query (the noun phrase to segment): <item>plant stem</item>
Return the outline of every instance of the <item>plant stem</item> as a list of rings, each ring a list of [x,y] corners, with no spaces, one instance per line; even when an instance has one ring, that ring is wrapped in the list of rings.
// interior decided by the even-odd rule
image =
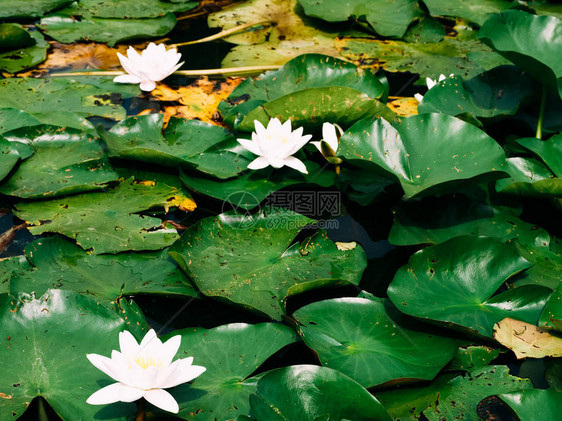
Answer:
[[[136,416],[135,421],[144,421],[145,417],[145,400],[146,399],[142,398],[137,401],[137,412]]]
[[[277,65],[272,65],[268,66],[254,66],[242,67],[224,68],[212,69],[190,70],[177,71],[172,74],[192,77],[196,77],[210,75],[236,75],[248,73],[258,73],[269,70],[276,70],[282,66]],[[65,72],[51,73],[46,77],[62,77],[85,76],[116,76],[126,74],[121,71],[85,71],[83,72]]]
[[[544,113],[545,112],[546,100],[547,92],[545,87],[543,86],[542,90],[540,106],[539,112],[539,116],[537,124],[536,134],[536,138],[540,140],[542,139],[542,129]]]
[[[233,34],[258,25],[266,26],[272,25],[272,21],[259,21],[261,22],[243,24],[220,32],[216,34],[200,39],[181,43],[173,44],[167,46],[171,48],[176,48],[176,47],[201,43],[212,41],[218,39],[220,39]]]
[[[49,419],[44,406],[43,398],[41,397],[39,397],[38,406],[38,413],[39,421],[48,421]]]

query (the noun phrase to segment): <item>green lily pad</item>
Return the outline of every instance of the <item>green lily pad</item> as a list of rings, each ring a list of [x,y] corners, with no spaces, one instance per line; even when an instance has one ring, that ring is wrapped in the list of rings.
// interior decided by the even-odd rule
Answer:
[[[562,135],[556,135],[547,140],[541,140],[534,138],[527,138],[517,139],[517,143],[535,153],[549,168],[557,177],[562,177]]]
[[[439,42],[444,39],[446,32],[444,26],[437,20],[430,17],[423,17],[409,28],[404,36],[404,40],[413,43]]]
[[[483,73],[465,82],[460,76],[449,77],[429,90],[418,107],[418,113],[442,113],[450,115],[469,114],[475,117],[493,117],[501,115],[512,115],[516,113],[522,101],[538,92],[535,81],[529,76],[522,73],[516,66],[501,66]]]
[[[329,368],[310,365],[297,365],[270,371],[259,380],[256,393],[250,396],[251,411],[254,417],[261,420],[281,421],[288,420],[298,421],[328,419],[345,419],[359,421],[377,420],[382,421],[390,421],[391,419],[377,399],[357,383],[340,372]]]
[[[194,1],[172,2],[168,2],[157,0],[144,0],[141,2],[134,0],[121,0],[117,3],[112,0],[78,0],[78,6],[85,10],[93,16],[100,18],[125,18],[130,19],[137,18],[153,18],[163,16],[168,13],[176,13],[188,11],[196,7],[199,3]]]
[[[16,170],[11,176],[0,188],[0,193],[23,198],[39,198],[57,196],[99,189],[118,178],[118,174],[113,171],[102,147],[94,137],[75,129],[68,129],[52,126],[37,126],[27,129],[21,129],[3,134],[11,142],[18,142],[29,145],[33,150],[33,155],[20,164]]]
[[[194,364],[206,367],[206,371],[189,385],[185,384],[170,390],[179,403],[180,409],[178,416],[183,419],[190,420],[232,419],[241,414],[247,414],[249,410],[249,396],[255,392],[257,383],[261,375],[250,377],[263,362],[282,348],[296,341],[297,337],[294,331],[285,325],[270,323],[261,323],[253,325],[241,323],[233,323],[212,329],[192,328],[175,331],[165,337],[181,335],[182,340],[177,356],[181,358],[194,356]]]
[[[339,0],[299,0],[306,14],[312,17],[319,18],[331,22],[339,22],[347,20],[348,17],[365,19],[379,35],[387,37],[402,37],[413,19],[421,13],[417,0],[350,0],[343,2]]]
[[[86,353],[109,355],[112,349],[118,349],[118,334],[127,328],[125,321],[114,311],[107,309],[91,298],[68,291],[50,290],[38,299],[25,293],[14,297],[7,294],[0,295],[0,335],[2,342],[0,358],[11,363],[3,366],[0,385],[4,398],[0,402],[0,418],[5,419],[17,418],[25,411],[32,399],[42,396],[63,419],[96,419],[101,412],[107,420],[124,420],[135,413],[135,404],[117,403],[104,408],[87,404],[86,399],[100,388],[100,381],[105,383],[107,376],[86,360]]]
[[[0,19],[11,18],[9,19],[32,18],[38,18],[51,11],[68,5],[74,1],[72,0],[0,0]]]
[[[275,319],[280,319],[285,312],[285,300],[289,296],[320,287],[341,285],[358,284],[366,264],[365,252],[359,245],[350,250],[341,250],[329,239],[324,231],[320,231],[300,242],[292,243],[303,227],[315,221],[294,212],[278,208],[273,208],[265,212],[252,215],[230,212],[214,217],[206,218],[191,226],[170,249],[169,253],[189,275],[204,295],[218,297],[260,311]],[[210,265],[216,269],[210,273]]]
[[[489,365],[489,363],[499,355],[500,351],[496,349],[486,346],[463,346],[458,348],[456,354],[447,367],[447,370],[453,371],[457,370],[468,371],[472,371],[483,368]]]
[[[383,299],[339,298],[312,303],[299,309],[292,316],[298,321],[301,335],[306,345],[315,351],[323,366],[334,368],[352,378],[364,387],[371,387],[391,381],[400,381],[417,379],[430,380],[452,359],[458,346],[455,340],[412,330],[399,325],[392,317],[396,318],[396,311],[386,307]]]
[[[481,25],[491,16],[506,9],[509,9],[513,5],[511,2],[503,0],[472,0],[469,2],[457,1],[459,2],[453,2],[445,0],[423,0],[432,16],[442,16],[459,17]]]
[[[169,257],[166,250],[156,252],[134,253],[121,253],[117,255],[96,255],[88,253],[78,246],[60,237],[56,236],[36,240],[25,247],[26,258],[32,266],[14,270],[10,283],[10,293],[15,294],[22,292],[42,294],[49,288],[70,290],[106,301],[106,305],[118,302],[123,295],[150,294],[161,294],[173,296],[184,296],[197,297],[197,292],[178,266]]]
[[[20,158],[18,151],[14,145],[6,139],[0,135],[0,181],[4,179],[11,171],[18,162]]]
[[[501,176],[505,161],[504,151],[495,141],[484,132],[474,126],[454,117],[441,114],[429,114],[403,118],[393,127],[383,119],[377,118],[364,119],[355,124],[341,136],[336,155],[355,164],[370,165],[374,170],[398,179],[408,197],[436,191],[443,193],[446,189],[445,182],[451,187],[451,181],[463,182],[476,178],[496,179]]]
[[[195,120],[191,120],[172,118],[164,131],[162,114],[152,114],[144,116],[131,117],[114,126],[107,132],[100,132],[102,138],[108,146],[109,156],[176,167],[179,163],[194,168],[199,171],[221,178],[227,178],[232,177],[247,169],[247,165],[253,160],[253,155],[245,150],[236,140],[232,133],[220,127]]]
[[[17,31],[13,39],[9,33],[7,41],[3,43],[0,38],[0,68],[10,73],[15,73],[34,66],[42,62],[46,59],[47,51],[49,45],[40,32],[35,30],[27,30],[16,24],[0,24],[0,37],[2,36],[3,28],[9,26]],[[26,35],[22,36],[22,31]]]
[[[140,91],[137,85],[128,85],[112,83],[109,85],[106,78],[97,81],[98,86],[94,83],[89,83],[97,77],[91,78],[82,78],[82,84],[70,78],[35,79],[31,78],[13,78],[0,80],[0,128],[2,132],[32,125],[34,120],[43,124],[87,130],[93,129],[93,125],[85,119],[90,116],[97,116],[120,120],[126,117],[126,111],[121,105],[123,98],[137,96]]]
[[[9,23],[2,23],[0,26],[0,51],[12,50],[29,47],[35,44],[35,40],[31,37],[30,33],[19,24]]]
[[[543,390],[539,389],[525,388],[525,389],[499,395],[500,398],[511,407],[521,421],[533,421],[539,419],[550,420],[554,420],[558,418],[562,410],[562,392],[557,391],[553,388]]]
[[[517,276],[513,283],[515,286],[532,285],[540,285],[553,290],[558,287],[560,280],[560,274],[562,270],[562,256],[550,247],[552,243],[548,234],[537,238],[535,244],[526,244],[516,243],[518,253],[534,265],[532,267]]]
[[[549,16],[537,16],[518,10],[510,10],[492,16],[484,24],[478,33],[478,37],[493,48],[499,53],[536,79],[553,92],[557,92],[562,98],[562,60],[558,52],[562,46],[562,20]]]
[[[289,186],[304,185],[314,185],[324,187],[332,186],[335,181],[335,173],[331,171],[324,171],[320,165],[309,161],[306,165],[309,174],[303,174],[292,169],[275,169],[269,168],[259,171],[251,171],[228,180],[222,180],[200,177],[193,174],[181,173],[181,180],[188,188],[200,193],[233,205],[234,206],[223,205],[223,209],[227,208],[244,209],[252,209],[256,207],[268,196],[274,192]]]
[[[494,324],[507,317],[535,324],[551,292],[550,289],[540,286],[524,286],[493,295],[507,278],[531,266],[529,262],[519,255],[513,245],[491,238],[463,236],[454,238],[438,245],[428,247],[414,254],[408,263],[398,270],[387,291],[389,297],[399,310],[409,315],[468,329],[483,336],[492,336]]]
[[[31,270],[32,266],[24,256],[14,256],[0,259],[0,294],[9,293],[10,291],[10,281],[13,274],[17,271],[24,271]]]
[[[102,42],[112,46],[118,43],[133,39],[164,36],[174,28],[177,22],[173,13],[168,13],[161,17],[146,19],[117,19],[93,17],[75,5],[43,17],[38,26],[45,34],[62,43],[71,43],[82,40]]]
[[[540,197],[562,197],[562,178],[557,178],[541,163],[533,159],[516,157],[512,158],[508,158],[505,170],[511,177],[496,181],[496,191],[506,193],[525,196]]]
[[[222,67],[236,67],[274,65],[283,65],[288,61],[302,54],[323,54],[338,57],[339,53],[334,45],[334,40],[341,32],[336,28],[325,27],[321,28],[311,19],[305,16],[296,0],[248,0],[243,2],[236,2],[208,15],[208,27],[213,28],[220,28],[227,30],[240,25],[263,22],[272,22],[271,26],[267,24],[256,25],[249,29],[224,38],[228,42],[237,44],[225,57],[221,63]]]
[[[294,107],[288,101],[292,101],[294,95],[299,94],[296,98],[303,102],[307,92],[315,88],[350,88],[356,92],[366,94],[368,98],[375,99],[380,97],[384,92],[384,86],[371,72],[363,70],[350,63],[327,56],[316,54],[307,54],[291,60],[278,70],[265,73],[258,78],[246,80],[233,90],[229,97],[219,105],[219,110],[227,123],[236,128],[243,122],[247,130],[253,130],[253,121],[245,121],[247,117],[252,111],[260,106],[268,106],[275,100],[280,101],[275,103],[275,110],[284,101],[287,107]],[[309,110],[310,106],[303,103],[301,109]],[[314,115],[318,118],[323,118],[319,115]],[[348,111],[344,108],[342,112]]]
[[[159,250],[173,243],[178,237],[176,229],[157,218],[137,214],[148,209],[161,208],[167,209],[174,206],[187,210],[193,210],[196,206],[187,193],[176,187],[172,187],[160,182],[135,182],[133,178],[123,181],[114,188],[103,192],[86,193],[48,201],[34,202],[23,202],[16,204],[15,215],[25,220],[31,225],[29,229],[32,234],[40,234],[46,232],[56,232],[76,240],[83,249],[91,249],[96,253],[114,253],[129,250]]]
[[[540,317],[539,321],[538,326],[544,328],[553,328],[558,330],[558,326],[552,320],[562,320],[562,281],[560,281],[558,287],[554,290],[552,294],[548,300]]]
[[[507,366],[488,366],[463,375],[442,375],[429,385],[421,387],[387,391],[376,393],[376,396],[393,418],[408,421],[418,420],[422,416],[430,421],[451,420],[476,420],[481,418],[477,412],[477,407],[480,401],[489,396],[516,391],[523,388],[529,388],[533,386],[530,380],[511,376]]]
[[[473,39],[463,40],[447,37],[440,42],[428,43],[413,43],[397,40],[381,40],[365,38],[344,37],[336,40],[335,44],[342,56],[356,63],[372,64],[391,72],[407,72],[416,73],[423,77],[438,79],[440,74],[455,74],[467,79],[474,77],[483,72],[504,64],[512,64],[479,41]]]
[[[546,234],[545,230],[533,224],[528,223],[518,218],[517,215],[499,208],[469,200],[466,196],[457,194],[453,197],[448,196],[440,197],[432,197],[416,203],[403,202],[393,210],[394,222],[391,228],[388,239],[393,245],[438,244],[457,236],[468,235],[491,237],[506,240],[516,238],[523,244],[533,244],[537,238]]]

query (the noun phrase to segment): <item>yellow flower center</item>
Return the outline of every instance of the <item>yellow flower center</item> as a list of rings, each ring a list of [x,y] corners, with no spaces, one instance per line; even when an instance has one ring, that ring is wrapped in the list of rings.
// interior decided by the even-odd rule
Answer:
[[[134,362],[138,365],[144,369],[148,368],[149,367],[156,367],[160,368],[162,367],[162,363],[160,359],[159,358],[155,358],[148,356],[142,356],[138,355],[134,358]]]

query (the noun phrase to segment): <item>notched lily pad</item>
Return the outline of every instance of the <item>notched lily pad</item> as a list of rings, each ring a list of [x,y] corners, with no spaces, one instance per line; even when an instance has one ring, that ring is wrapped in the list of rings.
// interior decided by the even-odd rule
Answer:
[[[0,69],[4,70],[10,73],[15,73],[34,66],[42,62],[46,59],[47,51],[49,45],[42,35],[39,31],[27,29],[17,24],[8,23],[10,24],[0,24]]]

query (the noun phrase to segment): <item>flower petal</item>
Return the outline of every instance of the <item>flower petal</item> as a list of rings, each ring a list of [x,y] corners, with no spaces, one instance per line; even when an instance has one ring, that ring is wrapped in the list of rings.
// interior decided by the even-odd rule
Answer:
[[[314,145],[318,150],[318,151],[322,153],[322,151],[321,142],[319,141],[313,141],[315,142],[310,142],[310,144]]]
[[[323,141],[327,143],[334,152],[338,149],[338,139],[336,131],[336,126],[333,124],[325,122],[322,127]]]
[[[246,139],[237,139],[237,140],[244,148],[245,149],[252,153],[256,155],[261,155],[261,152],[258,145],[256,141],[254,141]]]
[[[112,403],[119,401],[126,402],[132,402],[141,398],[145,393],[145,391],[140,389],[128,386],[121,383],[114,383],[99,390],[89,397],[86,402],[90,404],[96,405]]]
[[[135,75],[127,74],[123,75],[116,76],[113,80],[114,82],[119,83],[130,83],[137,84],[141,82],[141,79]]]
[[[170,367],[170,374],[164,379],[163,379],[159,387],[162,388],[170,388],[190,381],[201,375],[206,369],[204,366],[192,365],[193,357],[177,360]]]
[[[129,331],[126,330],[119,333],[119,342],[121,353],[126,354],[133,353],[137,351],[139,347],[139,345],[137,341],[134,337]]]
[[[288,157],[284,160],[284,165],[288,166],[302,173],[307,174],[308,174],[308,172],[304,163],[297,158],[292,156]]]
[[[97,368],[112,378],[117,381],[122,381],[125,377],[121,371],[120,367],[117,366],[113,360],[104,356],[97,354],[87,354],[86,356],[91,363]]]
[[[152,389],[144,392],[144,398],[149,402],[155,406],[166,411],[174,413],[179,413],[179,407],[176,401],[171,394],[164,390],[160,389]]]
[[[162,365],[167,366],[171,363],[179,348],[181,344],[181,335],[177,335],[165,341],[160,348],[159,355],[161,359]]]
[[[256,170],[265,168],[265,167],[269,166],[269,162],[267,158],[260,156],[250,163],[247,168],[250,169]]]
[[[421,103],[423,99],[423,95],[422,95],[418,93],[416,93],[415,95],[414,93],[414,98],[420,103]]]
[[[143,80],[140,84],[140,88],[141,90],[149,92],[155,89],[156,85],[154,81],[150,80]]]

